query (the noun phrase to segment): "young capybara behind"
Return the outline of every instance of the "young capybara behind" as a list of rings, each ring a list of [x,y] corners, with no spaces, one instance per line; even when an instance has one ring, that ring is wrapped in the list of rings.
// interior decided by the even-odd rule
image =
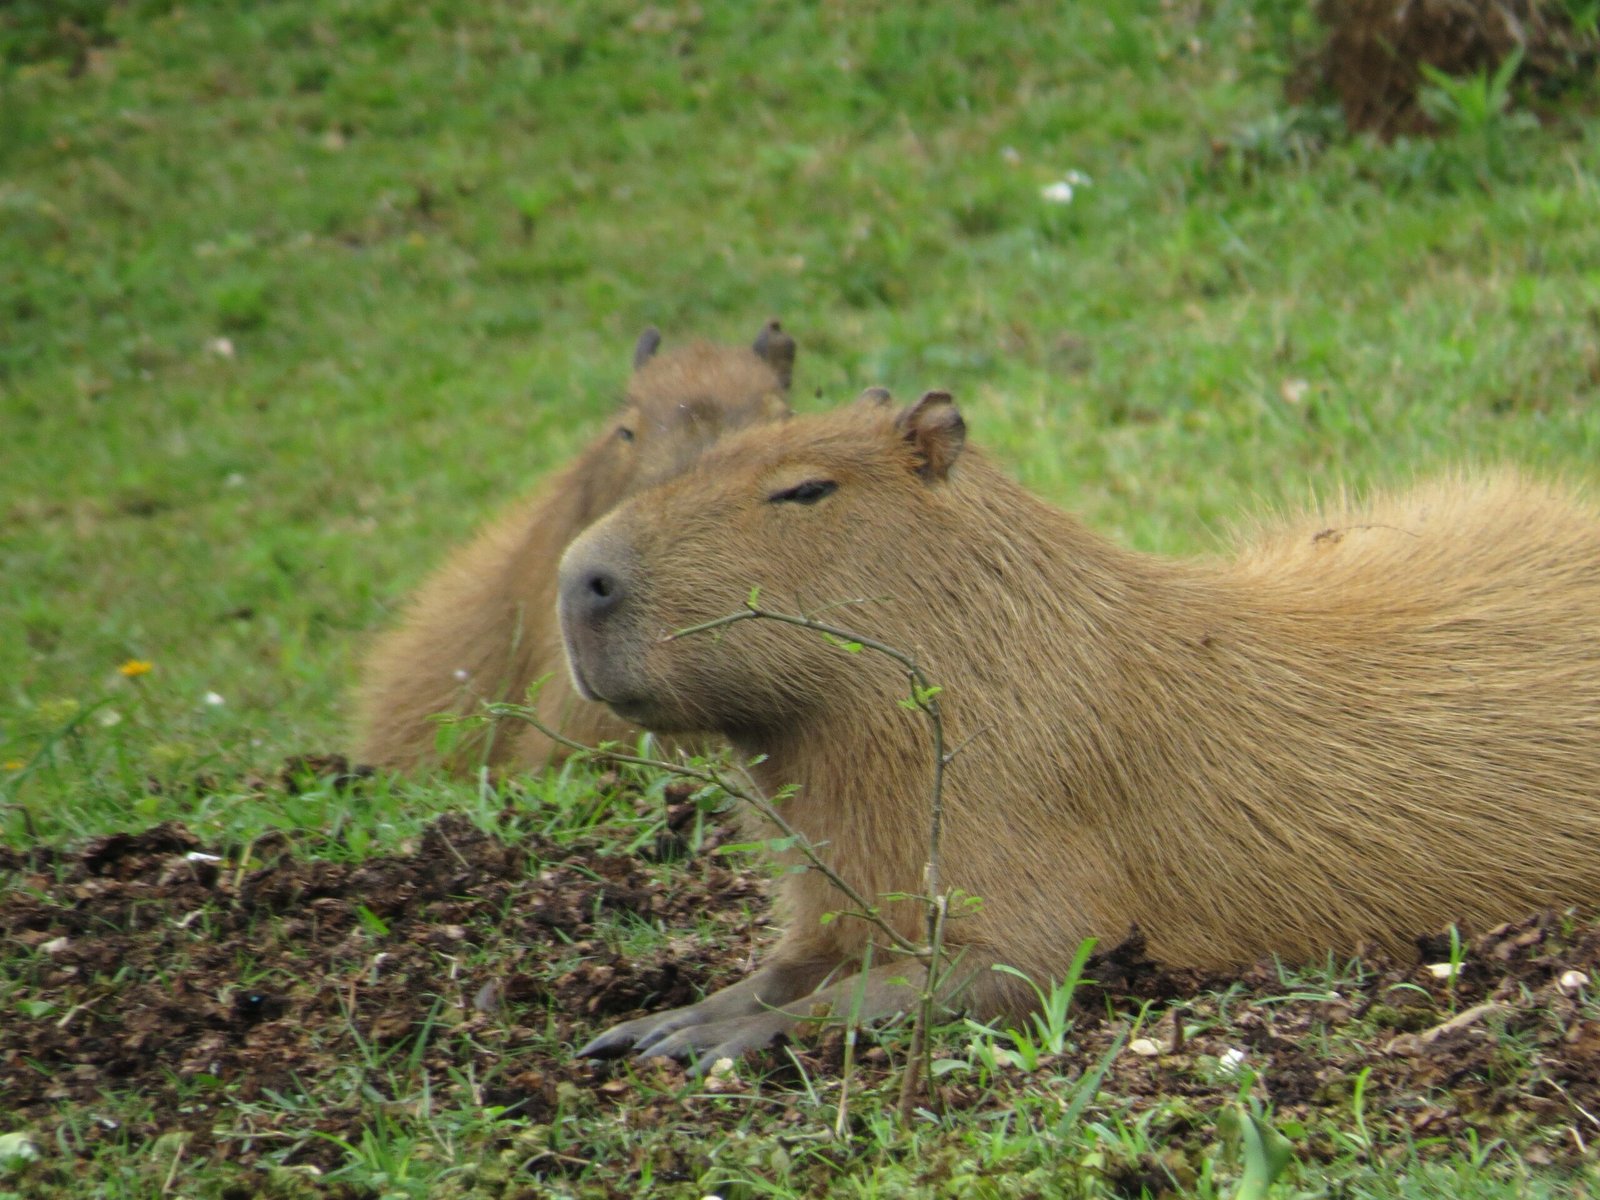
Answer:
[[[768,322],[750,348],[697,343],[659,354],[660,334],[648,328],[635,345],[632,376],[621,409],[600,437],[531,499],[516,503],[449,559],[411,598],[397,627],[380,637],[364,663],[357,698],[356,755],[364,762],[399,770],[436,765],[437,714],[471,712],[483,701],[521,700],[534,680],[549,674],[536,706],[544,722],[588,743],[631,736],[633,727],[573,693],[562,663],[561,643],[555,623],[556,569],[562,551],[583,529],[628,496],[681,473],[710,445],[730,431],[785,418],[796,345],[775,320]],[[497,736],[480,732],[460,739],[440,766],[462,773],[483,764],[539,766],[558,756],[554,744],[529,725]]]
[[[760,619],[668,640],[663,635],[740,609],[754,585],[767,608],[826,612],[826,619],[915,654],[940,693],[948,747],[942,865],[944,886],[982,899],[948,924],[970,1012],[1014,1016],[1033,1005],[1029,989],[989,966],[1010,963],[1041,983],[1063,974],[1081,938],[1119,939],[1137,923],[1153,955],[1171,964],[1223,968],[1273,952],[1300,961],[1370,943],[1395,949],[1452,921],[1479,928],[1544,907],[1600,900],[1600,515],[1561,489],[1506,473],[1447,479],[1394,496],[1281,524],[1222,561],[1170,561],[1118,548],[1022,489],[966,444],[963,420],[947,395],[932,393],[901,413],[875,402],[744,433],[717,446],[682,477],[634,498],[576,540],[561,563],[561,622],[578,689],[651,730],[716,732],[730,739],[767,792],[798,784],[783,813],[866,898],[923,891],[932,765],[925,719],[897,704],[907,687],[903,669],[873,653],[848,654],[811,631]],[[848,905],[822,875],[810,871],[783,877],[786,932],[754,975],[696,1005],[621,1024],[583,1049],[592,1056],[637,1051],[710,1060],[763,1043],[824,1000],[847,1012],[871,928],[858,918],[819,919]],[[875,946],[864,1015],[902,1008],[918,970]],[[919,908],[901,901],[884,909],[905,938],[924,936]]]

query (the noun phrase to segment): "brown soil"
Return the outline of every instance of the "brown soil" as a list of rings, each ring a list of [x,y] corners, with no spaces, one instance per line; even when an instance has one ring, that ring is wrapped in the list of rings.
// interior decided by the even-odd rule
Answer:
[[[1418,101],[1423,63],[1457,78],[1493,71],[1518,47],[1524,55],[1518,74],[1523,96],[1551,96],[1592,73],[1600,43],[1592,32],[1576,28],[1567,6],[1551,0],[1359,0],[1320,0],[1317,13],[1328,34],[1323,47],[1301,77],[1290,82],[1291,98],[1299,99],[1323,89],[1337,97],[1350,130],[1371,130],[1386,138],[1405,133],[1431,133],[1436,129]]]
[[[662,866],[528,833],[511,806],[494,834],[445,816],[402,853],[344,865],[280,840],[242,848],[206,847],[178,823],[99,839],[79,850],[0,851],[0,935],[15,982],[0,1029],[0,1096],[11,1126],[49,1132],[74,1110],[81,1150],[187,1131],[189,1160],[229,1160],[248,1170],[266,1158],[335,1170],[347,1152],[312,1129],[357,1145],[364,1117],[356,1083],[389,1097],[394,1054],[415,1059],[435,1090],[467,1107],[503,1106],[506,1134],[550,1120],[573,1094],[601,1107],[649,1104],[626,1067],[573,1061],[569,1047],[606,1023],[642,1010],[684,1003],[745,971],[765,936],[765,880],[705,852]],[[1300,1119],[1311,1130],[1349,1124],[1356,1078],[1365,1070],[1365,1112],[1372,1127],[1437,1141],[1441,1153],[1502,1136],[1534,1163],[1575,1155],[1600,1131],[1600,1022],[1584,995],[1561,989],[1564,972],[1600,970],[1600,927],[1542,915],[1477,938],[1452,990],[1412,962],[1373,961],[1328,992],[1286,983],[1269,963],[1225,980],[1170,972],[1145,958],[1137,935],[1094,961],[1066,1072],[1097,1062],[1147,1000],[1156,1054],[1121,1053],[1103,1081],[1102,1104],[1140,1108],[1186,1096],[1202,1114],[1232,1100],[1239,1082],[1213,1066],[1228,1050],[1242,1050],[1280,1121]],[[702,934],[630,960],[595,936],[597,919],[623,913]],[[797,1050],[812,1079],[840,1070],[843,1039],[830,1031]],[[1006,1091],[946,1082],[934,1102],[956,1108],[1010,1104]],[[724,1109],[680,1107],[672,1118],[705,1136],[736,1121]],[[857,1067],[865,1086],[889,1078],[899,1056],[873,1047]],[[1177,1159],[1126,1168],[1181,1181],[1185,1129],[1168,1129]],[[718,1081],[724,1088],[783,1087],[795,1069],[775,1050],[768,1082]],[[101,1117],[113,1095],[143,1100],[138,1122]],[[588,1163],[571,1148],[527,1172],[572,1171]],[[1296,1151],[1314,1160],[1338,1149],[1315,1131]],[[677,793],[669,824],[684,827],[694,808]],[[617,1163],[617,1195],[626,1195],[637,1164]],[[684,839],[669,827],[657,851],[681,851]],[[1446,944],[1424,945],[1422,963],[1449,957]],[[317,1101],[291,1112],[280,1098],[301,1096]],[[681,1151],[686,1162],[699,1152],[692,1136]]]

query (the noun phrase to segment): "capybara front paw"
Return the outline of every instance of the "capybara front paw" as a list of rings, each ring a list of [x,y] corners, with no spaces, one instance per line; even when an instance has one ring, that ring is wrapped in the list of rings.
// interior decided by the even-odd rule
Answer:
[[[736,1060],[748,1052],[765,1047],[786,1030],[793,1022],[779,1014],[762,1013],[751,1016],[688,1026],[652,1039],[648,1045],[640,1044],[636,1057],[645,1058],[661,1057],[680,1060],[689,1065],[690,1074],[699,1075],[708,1072],[717,1061],[724,1059]]]
[[[636,1050],[642,1051],[694,1019],[691,1009],[678,1009],[634,1019],[615,1026],[594,1038],[577,1051],[577,1058],[615,1058]]]

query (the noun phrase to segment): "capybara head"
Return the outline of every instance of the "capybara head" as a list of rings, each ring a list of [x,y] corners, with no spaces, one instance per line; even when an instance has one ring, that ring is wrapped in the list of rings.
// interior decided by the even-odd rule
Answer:
[[[700,342],[660,355],[661,338],[654,328],[645,329],[636,344],[627,395],[607,434],[594,445],[582,476],[584,491],[581,518],[584,524],[596,519],[618,501],[682,472],[713,443],[732,432],[785,417],[790,413],[786,399],[797,347],[775,319],[767,322],[747,354]]]
[[[686,475],[622,506],[571,545],[560,568],[559,605],[571,672],[579,690],[643,726],[669,732],[757,733],[790,721],[852,686],[862,669],[809,631],[752,621],[714,636],[668,639],[671,632],[736,611],[756,586],[768,607],[809,610],[856,600],[873,602],[870,629],[896,630],[882,615],[895,601],[949,587],[951,547],[941,533],[951,530],[965,427],[950,396],[934,391],[898,414],[880,389],[849,407],[730,438],[706,454]]]
[[[628,496],[682,471],[724,434],[788,417],[786,399],[796,346],[775,321],[769,321],[751,347],[730,347],[699,342],[658,354],[662,338],[653,328],[641,335],[634,353],[634,373],[617,417],[580,457],[546,481],[538,494],[519,501],[453,555],[414,595],[399,626],[381,638],[363,666],[357,738],[362,761],[405,768],[433,761],[437,736],[436,713],[472,711],[483,700],[523,700],[532,681],[559,669],[560,641],[553,628],[556,564],[570,540]],[[546,686],[539,698],[541,716],[572,736],[592,742],[624,737],[634,732],[596,705],[575,704],[564,679]],[[552,743],[531,729],[514,738],[462,739],[448,763],[463,770],[508,759],[538,766],[553,757]]]

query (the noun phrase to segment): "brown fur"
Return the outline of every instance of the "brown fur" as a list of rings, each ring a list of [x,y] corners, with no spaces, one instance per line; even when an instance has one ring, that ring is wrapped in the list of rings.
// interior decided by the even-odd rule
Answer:
[[[629,495],[683,472],[703,450],[726,432],[784,417],[795,344],[771,321],[750,349],[698,343],[655,357],[661,338],[652,328],[642,335],[635,350],[635,370],[619,413],[592,445],[530,498],[515,504],[448,560],[412,597],[397,627],[379,638],[364,664],[358,698],[356,752],[361,761],[402,770],[435,765],[439,713],[469,713],[483,701],[520,700],[535,680],[549,674],[536,706],[545,722],[586,743],[633,737],[637,731],[602,707],[575,696],[562,664],[559,634],[554,624],[556,564],[576,534]],[[526,726],[462,738],[442,766],[461,773],[483,764],[539,766],[558,756],[556,747],[538,731]]]
[[[1548,906],[1600,900],[1600,515],[1565,490],[1505,472],[1451,479],[1277,524],[1222,561],[1172,561],[1120,549],[1024,491],[970,448],[956,407],[937,393],[900,415],[875,402],[730,438],[684,477],[628,502],[571,547],[562,565],[563,623],[573,670],[588,690],[651,729],[716,731],[762,761],[753,771],[767,790],[798,783],[785,814],[859,890],[871,896],[923,890],[931,765],[922,719],[898,706],[904,674],[885,660],[843,653],[809,631],[762,621],[666,642],[660,634],[737,610],[754,584],[768,607],[796,610],[862,598],[826,618],[915,653],[942,693],[948,744],[962,747],[947,773],[944,882],[984,902],[949,928],[972,980],[967,1005],[985,1016],[1028,1008],[1032,995],[988,965],[1008,962],[1038,980],[1061,976],[1081,938],[1118,939],[1137,923],[1155,956],[1173,964],[1223,968],[1273,952],[1298,961],[1371,943],[1396,950],[1452,921],[1478,928]],[[843,900],[817,872],[785,876],[786,931],[762,971],[695,1007],[622,1025],[587,1052],[730,1053],[757,1044],[793,1019],[768,1007],[793,1002],[860,957],[873,932],[862,920],[820,921]],[[834,481],[838,490],[808,505],[774,498],[806,480]],[[905,1001],[884,972],[872,973],[873,1004],[886,1011]],[[889,908],[905,937],[923,936],[915,905]]]

